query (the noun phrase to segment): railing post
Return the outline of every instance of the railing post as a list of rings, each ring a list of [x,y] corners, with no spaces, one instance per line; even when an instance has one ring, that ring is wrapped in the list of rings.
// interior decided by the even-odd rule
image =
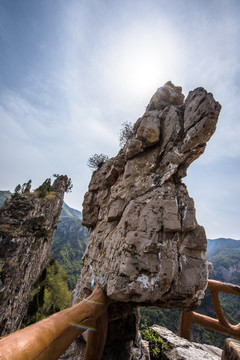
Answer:
[[[188,312],[182,311],[181,315],[180,326],[180,334],[179,332],[180,337],[184,338],[190,341],[191,341],[192,323],[192,312]]]
[[[101,360],[106,340],[108,321],[108,314],[106,310],[96,321],[96,331],[88,331],[87,343],[85,351],[84,360]]]
[[[180,336],[187,339],[191,341],[191,331],[192,323],[195,323],[199,325],[209,329],[215,331],[228,335],[240,338],[240,323],[236,325],[231,325],[226,319],[222,310],[221,305],[219,299],[219,292],[223,292],[231,294],[240,296],[240,286],[234,285],[235,284],[224,283],[214,280],[208,280],[208,285],[207,289],[211,291],[213,307],[214,307],[217,317],[217,319],[194,312],[182,312],[181,315],[180,332]]]

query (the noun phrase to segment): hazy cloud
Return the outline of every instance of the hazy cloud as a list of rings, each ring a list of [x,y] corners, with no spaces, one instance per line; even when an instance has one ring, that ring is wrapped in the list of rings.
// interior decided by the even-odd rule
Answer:
[[[18,3],[1,0],[0,5],[0,79],[1,165],[0,188],[13,190],[17,183],[23,183],[31,177],[36,185],[54,173],[68,174],[73,179],[73,193],[66,196],[68,204],[79,209],[92,172],[86,166],[88,158],[95,153],[103,153],[113,156],[119,151],[118,134],[123,121],[135,122],[143,113],[150,98],[157,88],[169,80],[183,87],[184,94],[199,86],[206,87],[223,106],[216,132],[207,147],[205,154],[190,166],[186,180],[190,194],[195,199],[199,223],[205,226],[209,237],[226,236],[240,238],[237,216],[239,212],[239,190],[237,184],[239,173],[240,145],[239,139],[240,129],[239,115],[240,57],[239,45],[240,29],[239,17],[240,3],[234,0],[191,1],[145,0],[104,1],[94,0],[86,1],[68,0],[32,2],[24,0]]]

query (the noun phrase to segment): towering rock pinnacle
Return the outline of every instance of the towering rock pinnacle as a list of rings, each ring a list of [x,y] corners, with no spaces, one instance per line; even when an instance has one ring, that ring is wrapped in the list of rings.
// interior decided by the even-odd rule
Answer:
[[[93,281],[99,283],[113,302],[109,309],[109,317],[108,334],[103,359],[131,359],[132,341],[138,341],[138,305],[153,305],[168,308],[192,310],[198,306],[206,288],[209,272],[209,266],[205,256],[207,242],[204,228],[197,223],[193,199],[189,197],[186,187],[181,180],[186,174],[188,166],[204,152],[207,142],[214,132],[221,107],[214,99],[212,95],[202,88],[198,88],[190,92],[185,102],[181,87],[176,87],[169,81],[154,94],[144,114],[134,125],[133,133],[116,157],[108,160],[94,172],[84,199],[82,224],[91,229],[80,277],[74,293],[74,302],[90,293]],[[70,359],[81,359],[74,356]]]
[[[0,210],[0,335],[5,335],[18,329],[27,310],[28,303],[35,283],[48,263],[53,234],[62,206],[64,194],[68,186],[68,180],[67,176],[59,176],[52,185],[51,190],[44,196],[39,197],[38,192],[27,192],[23,194],[15,194]]]
[[[189,165],[204,152],[207,142],[214,132],[221,107],[214,99],[212,95],[202,88],[198,88],[190,92],[185,102],[181,89],[168,82],[154,94],[143,116],[135,123],[133,136],[128,139],[124,147],[115,158],[110,159],[93,173],[83,204],[83,224],[91,229],[80,278],[75,293],[82,297],[90,292],[92,279],[99,283],[113,301],[155,305],[170,308],[193,309],[198,306],[207,284],[208,274],[208,264],[205,257],[207,243],[204,228],[196,222],[194,203],[189,196],[186,187],[181,181]]]
[[[102,360],[132,360],[133,346],[138,346],[138,359],[146,359],[138,333],[138,324],[139,320],[138,305],[153,305],[168,308],[192,310],[198,306],[206,288],[209,271],[209,266],[205,256],[207,242],[204,228],[197,223],[193,199],[189,197],[186,187],[181,180],[185,175],[188,166],[204,152],[207,142],[214,132],[221,107],[214,99],[212,95],[202,88],[198,88],[190,92],[185,102],[181,87],[175,86],[169,81],[154,94],[144,114],[134,125],[133,133],[116,157],[108,160],[93,173],[83,204],[83,219],[82,224],[90,228],[91,232],[83,259],[81,274],[74,293],[73,302],[77,302],[91,292],[92,284],[97,281],[112,301],[108,313],[109,317],[107,338]],[[62,359],[81,360],[84,346],[79,339]]]

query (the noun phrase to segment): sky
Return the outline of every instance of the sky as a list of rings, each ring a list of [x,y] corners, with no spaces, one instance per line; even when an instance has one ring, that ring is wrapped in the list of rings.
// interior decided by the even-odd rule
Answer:
[[[38,0],[0,0],[0,154],[1,158],[0,189],[13,191],[17,185],[32,179],[35,188],[55,173],[69,176],[73,183],[73,191],[65,196],[65,201],[69,206],[81,210],[84,195],[87,190],[92,172],[87,165],[88,158],[97,152],[113,157],[119,150],[119,132],[123,123],[127,121],[134,123],[143,113],[153,93],[168,80],[183,88],[183,95],[200,86],[213,93],[214,97],[222,106],[217,129],[207,146],[205,153],[189,167],[187,177],[182,180],[187,185],[190,196],[194,198],[198,223],[204,227],[208,238],[212,239],[222,237],[240,239],[240,189],[239,185],[240,165],[240,97],[240,0],[234,0]]]

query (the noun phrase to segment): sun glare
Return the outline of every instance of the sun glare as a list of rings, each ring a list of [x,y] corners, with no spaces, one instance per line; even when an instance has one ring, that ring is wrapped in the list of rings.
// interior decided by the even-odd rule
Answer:
[[[110,58],[114,66],[114,75],[112,81],[114,81],[119,91],[128,96],[128,94],[134,94],[138,97],[143,98],[152,94],[158,87],[163,85],[166,81],[171,80],[176,72],[176,67],[179,59],[178,48],[175,38],[171,33],[163,38],[159,38],[154,35],[154,32],[147,31],[143,28],[138,28],[129,35],[129,32],[122,35],[118,44],[115,44],[111,52]]]

